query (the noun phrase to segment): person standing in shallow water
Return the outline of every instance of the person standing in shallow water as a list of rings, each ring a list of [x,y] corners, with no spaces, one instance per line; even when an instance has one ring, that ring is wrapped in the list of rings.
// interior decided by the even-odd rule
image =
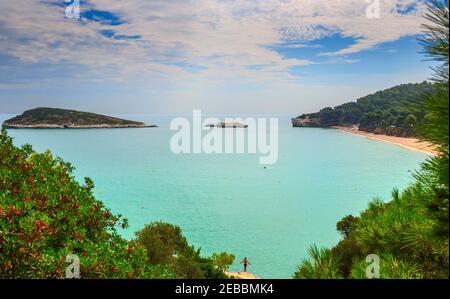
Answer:
[[[247,257],[243,257],[245,258],[239,263],[243,264],[244,270],[245,273],[247,269],[247,265],[251,265],[251,264],[247,259]]]

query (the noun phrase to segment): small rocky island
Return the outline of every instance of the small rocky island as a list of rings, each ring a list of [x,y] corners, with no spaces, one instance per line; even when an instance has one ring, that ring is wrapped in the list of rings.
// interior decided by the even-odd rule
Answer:
[[[145,123],[122,119],[109,116],[86,112],[82,112],[78,111],[55,108],[35,108],[24,112],[23,114],[7,120],[2,124],[9,128],[132,128],[155,127],[155,125],[146,125]]]
[[[221,123],[214,124],[210,124],[204,125],[207,127],[227,128],[247,128],[248,126],[247,124],[236,122],[219,122]]]

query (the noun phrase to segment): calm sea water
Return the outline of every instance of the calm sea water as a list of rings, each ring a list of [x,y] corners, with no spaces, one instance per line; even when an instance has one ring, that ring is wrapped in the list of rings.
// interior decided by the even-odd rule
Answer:
[[[298,264],[305,258],[308,247],[314,243],[320,246],[332,246],[341,239],[335,228],[336,222],[346,215],[359,213],[371,199],[378,196],[387,200],[393,187],[403,188],[412,180],[410,171],[418,168],[425,155],[393,145],[371,140],[329,129],[303,128],[292,128],[288,117],[280,118],[279,139],[279,161],[265,169],[258,161],[258,155],[245,154],[209,155],[205,154],[175,155],[170,150],[169,141],[174,132],[169,130],[170,116],[126,116],[159,125],[159,128],[127,129],[52,130],[9,130],[17,145],[31,143],[38,152],[48,149],[76,166],[76,177],[81,181],[84,176],[92,177],[96,185],[95,194],[114,211],[129,219],[130,228],[122,232],[127,239],[133,237],[134,232],[150,222],[160,220],[179,225],[192,244],[202,248],[203,255],[224,251],[233,252],[237,258],[231,270],[240,271],[239,261],[246,255],[252,264],[248,271],[265,278],[289,278],[295,271]],[[0,122],[11,116],[1,115]]]

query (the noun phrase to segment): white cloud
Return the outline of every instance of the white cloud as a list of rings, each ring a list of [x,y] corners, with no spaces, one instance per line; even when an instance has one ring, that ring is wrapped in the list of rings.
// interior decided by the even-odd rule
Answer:
[[[239,77],[251,80],[290,78],[289,69],[294,66],[300,66],[316,63],[306,58],[285,58],[271,47],[288,43],[287,47],[320,47],[307,44],[312,41],[336,34],[356,39],[356,43],[346,48],[323,54],[330,56],[344,56],[373,48],[382,43],[396,40],[402,37],[420,33],[421,15],[425,6],[421,1],[405,0],[380,0],[381,15],[379,19],[370,19],[365,16],[365,10],[368,4],[365,0],[342,0],[338,1],[318,0],[201,0],[194,1],[178,0],[126,0],[96,0],[88,1],[97,9],[117,14],[127,22],[116,26],[109,26],[91,22],[84,25],[75,20],[64,18],[64,7],[47,5],[35,0],[0,1],[0,53],[10,55],[26,63],[77,64],[87,66],[104,79],[117,79],[144,74],[153,78],[226,78]],[[117,35],[140,36],[139,40],[118,40],[102,36],[98,30],[114,30]],[[416,7],[407,13],[399,13],[406,7]],[[65,3],[61,0],[48,0],[47,2]],[[341,62],[355,62],[351,59],[343,58]]]

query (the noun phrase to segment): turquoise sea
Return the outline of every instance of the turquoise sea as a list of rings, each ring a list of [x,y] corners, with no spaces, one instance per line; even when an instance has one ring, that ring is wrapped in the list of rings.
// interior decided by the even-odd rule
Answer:
[[[240,271],[239,261],[246,255],[252,264],[248,271],[264,278],[289,278],[295,271],[298,264],[305,258],[308,247],[314,243],[320,246],[332,246],[341,239],[335,228],[336,222],[346,215],[359,213],[371,199],[378,196],[387,201],[394,186],[403,189],[412,180],[411,173],[425,159],[426,155],[386,143],[375,141],[330,129],[308,128],[292,128],[289,117],[281,117],[279,123],[279,158],[277,163],[266,168],[258,163],[259,154],[172,154],[169,143],[174,132],[169,130],[170,116],[140,115],[120,115],[126,118],[146,121],[159,126],[158,128],[128,129],[25,129],[9,131],[17,145],[31,143],[38,152],[49,149],[75,166],[77,180],[89,175],[94,181],[96,195],[111,209],[129,219],[130,228],[122,232],[126,238],[131,238],[136,230],[153,221],[160,220],[179,225],[192,244],[201,248],[204,255],[214,252],[227,251],[236,255],[237,259],[231,270]],[[0,115],[1,122],[12,115]]]

